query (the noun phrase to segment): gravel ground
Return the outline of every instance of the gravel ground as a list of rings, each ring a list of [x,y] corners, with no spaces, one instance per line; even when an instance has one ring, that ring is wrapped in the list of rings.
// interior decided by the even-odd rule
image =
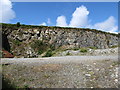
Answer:
[[[5,78],[10,78],[8,79],[18,87],[22,88],[26,87],[35,88],[117,88],[119,83],[118,80],[118,67],[119,69],[118,62],[118,56],[116,55],[112,56],[69,56],[59,57],[39,58],[11,58],[13,59],[6,58],[2,59],[2,72]]]
[[[57,53],[53,55],[55,56],[66,56],[69,52],[70,56],[92,56],[90,55],[95,56],[99,56],[97,55],[101,56],[105,56],[106,54],[106,56],[111,55],[117,55],[118,53],[118,46],[117,48],[113,48],[103,49],[94,49],[86,48],[87,50],[87,52],[82,53],[84,52],[80,52],[80,50],[70,50],[60,51],[56,52]]]

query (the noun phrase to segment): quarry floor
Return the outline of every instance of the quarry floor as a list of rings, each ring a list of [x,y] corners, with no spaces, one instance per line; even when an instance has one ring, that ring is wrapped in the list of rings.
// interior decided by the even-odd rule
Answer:
[[[2,63],[2,73],[4,77],[5,81],[9,79],[10,83],[14,84],[16,88],[118,88],[118,86],[120,83],[118,79],[119,79],[118,70],[119,68],[118,55],[113,55],[108,56],[67,56],[59,57],[39,58],[5,58],[1,59]]]

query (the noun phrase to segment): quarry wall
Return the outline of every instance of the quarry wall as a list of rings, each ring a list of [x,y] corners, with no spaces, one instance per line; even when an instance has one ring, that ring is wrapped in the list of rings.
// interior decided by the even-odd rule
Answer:
[[[56,49],[57,48],[75,48],[90,47],[94,47],[103,49],[105,48],[109,48],[113,46],[117,46],[118,44],[118,34],[107,33],[102,31],[92,29],[76,28],[68,28],[56,27],[38,26],[33,26],[25,25],[18,27],[14,25],[10,25],[4,24],[2,27],[2,39],[3,43],[2,44],[4,49],[6,49],[16,56],[32,57],[36,57],[38,55],[38,51],[33,48],[32,48],[31,44],[34,43],[35,40],[38,40],[44,43],[49,46],[51,45],[52,46]]]

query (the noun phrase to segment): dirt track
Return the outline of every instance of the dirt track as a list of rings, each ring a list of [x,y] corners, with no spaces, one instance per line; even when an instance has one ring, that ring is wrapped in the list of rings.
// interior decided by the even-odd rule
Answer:
[[[63,64],[68,63],[78,63],[82,61],[83,62],[97,60],[101,61],[99,60],[108,60],[117,61],[118,60],[118,56],[112,55],[114,56],[70,56],[56,57],[41,58],[4,58],[2,59],[2,63],[13,63],[11,64],[15,63],[22,64],[20,63],[24,64],[22,63],[26,64],[25,63],[28,65],[31,64],[35,65],[39,63],[39,64],[50,63],[65,63]]]
[[[66,56],[64,57],[59,57],[41,58],[24,58],[2,59],[3,69],[3,75],[7,78],[9,78],[11,82],[22,88],[24,87],[39,88],[117,88],[118,86],[118,64],[117,59],[118,61],[118,56]]]

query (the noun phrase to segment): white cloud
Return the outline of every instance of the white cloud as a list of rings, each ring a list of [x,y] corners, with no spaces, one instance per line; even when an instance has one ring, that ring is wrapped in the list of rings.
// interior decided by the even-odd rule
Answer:
[[[2,23],[6,23],[10,22],[11,19],[15,18],[15,13],[12,9],[12,4],[10,0],[0,0],[0,18],[1,16],[0,21]]]
[[[113,33],[117,31],[118,27],[118,26],[115,25],[116,20],[115,19],[113,16],[110,16],[108,19],[102,22],[98,23],[97,23],[92,27],[94,28],[106,31],[111,32]]]
[[[88,11],[86,7],[82,5],[82,6],[76,8],[76,9],[72,15],[72,17],[69,25],[68,23],[67,25],[66,21],[66,17],[64,16],[59,16],[56,21],[57,21],[56,27],[57,26],[67,26],[71,27],[86,28],[97,29],[102,30],[107,32],[116,33],[117,33],[118,29],[118,26],[116,25],[116,21],[114,17],[112,16],[111,16],[106,20],[102,22],[99,22],[93,25],[91,23],[92,20],[88,19],[88,16],[90,12]]]
[[[48,25],[44,22],[39,25],[45,26]]]
[[[66,21],[66,17],[64,16],[61,16],[57,17],[56,23],[57,22],[56,26],[66,27],[67,25]]]
[[[81,6],[77,8],[76,9],[72,15],[72,17],[69,25],[67,25],[66,21],[66,17],[65,16],[61,16],[57,17],[57,21],[56,19],[57,23],[56,26],[63,26],[76,27],[85,27],[88,23],[88,18],[89,12],[86,7],[82,5],[83,6]]]
[[[85,27],[88,23],[88,18],[89,12],[86,7],[82,5],[83,6],[81,6],[77,8],[76,9],[72,15],[72,18],[69,25],[71,27]]]
[[[49,17],[47,20],[48,25],[49,24],[51,24],[51,21]]]

